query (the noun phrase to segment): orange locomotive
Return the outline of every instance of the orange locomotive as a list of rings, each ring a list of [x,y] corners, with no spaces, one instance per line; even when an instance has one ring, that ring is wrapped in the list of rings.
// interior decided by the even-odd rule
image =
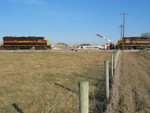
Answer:
[[[118,49],[127,49],[125,50],[134,49],[141,49],[150,48],[150,38],[146,37],[127,37],[123,38],[123,39],[118,41]]]
[[[7,50],[11,50],[24,49],[29,49],[33,48],[37,50],[43,49],[41,50],[50,49],[51,47],[50,42],[48,40],[44,40],[44,37],[39,37],[29,36],[27,37],[3,37],[3,43],[2,47]]]

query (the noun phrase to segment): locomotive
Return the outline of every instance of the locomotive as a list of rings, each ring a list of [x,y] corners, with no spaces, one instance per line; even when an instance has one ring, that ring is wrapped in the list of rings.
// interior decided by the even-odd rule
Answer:
[[[33,36],[23,37],[25,36],[18,37],[7,36],[3,37],[3,43],[2,47],[7,50],[13,50],[24,49],[28,49],[43,50],[50,49],[51,47],[50,41],[46,40],[44,40],[44,37],[37,37]]]
[[[150,48],[150,37],[127,37],[123,38],[123,39],[118,41],[118,49],[124,49],[128,50],[133,49],[141,49]]]

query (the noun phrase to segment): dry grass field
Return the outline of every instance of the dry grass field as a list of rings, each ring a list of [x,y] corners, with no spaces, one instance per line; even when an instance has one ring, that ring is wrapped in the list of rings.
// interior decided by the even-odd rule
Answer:
[[[113,98],[111,102],[109,107],[110,107],[106,113],[150,113],[150,50],[145,50],[141,51],[133,52],[131,51],[122,53],[119,64],[119,74],[115,77],[117,77],[113,90]]]
[[[86,80],[90,81],[90,94],[93,99],[99,88],[99,83],[104,80],[104,60],[109,59],[112,53],[99,53],[93,52],[88,53],[62,52],[42,52],[40,53],[0,53],[0,94],[0,113],[14,113],[18,112],[23,113],[43,113],[47,112],[60,113],[74,113],[78,112],[79,107],[78,92],[78,82],[83,81],[81,80]],[[95,109],[96,100],[92,100],[94,101],[90,101],[90,110]],[[71,94],[70,96],[65,98],[67,94]],[[52,109],[54,105],[57,106]]]
[[[139,52],[133,53],[127,53],[123,54],[122,59],[121,77],[120,78],[121,87],[119,89],[120,98],[118,112],[114,112],[117,113],[150,113],[150,54],[143,51]]]

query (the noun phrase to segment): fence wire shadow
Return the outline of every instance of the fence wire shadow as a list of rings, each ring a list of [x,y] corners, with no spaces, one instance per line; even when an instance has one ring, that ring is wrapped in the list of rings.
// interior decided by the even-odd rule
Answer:
[[[53,83],[56,85],[67,90],[72,92],[73,93],[78,93],[77,89],[72,89],[58,83]]]
[[[20,113],[25,113],[23,111],[17,104],[13,103],[12,105],[17,112]]]

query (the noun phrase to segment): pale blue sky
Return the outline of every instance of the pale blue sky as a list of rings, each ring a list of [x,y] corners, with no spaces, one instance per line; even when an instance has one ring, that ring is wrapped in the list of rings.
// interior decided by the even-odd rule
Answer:
[[[126,18],[126,27],[125,36],[140,36],[144,32],[150,32],[150,0],[0,0],[0,31],[1,43],[3,36],[44,36],[54,44],[59,42],[63,42],[69,44],[74,44],[89,43],[95,45],[99,45],[107,43],[102,39],[96,36],[96,32],[110,39],[115,43],[116,41],[120,39],[120,29],[119,27],[122,23],[122,16],[119,14],[123,12],[130,14]]]

